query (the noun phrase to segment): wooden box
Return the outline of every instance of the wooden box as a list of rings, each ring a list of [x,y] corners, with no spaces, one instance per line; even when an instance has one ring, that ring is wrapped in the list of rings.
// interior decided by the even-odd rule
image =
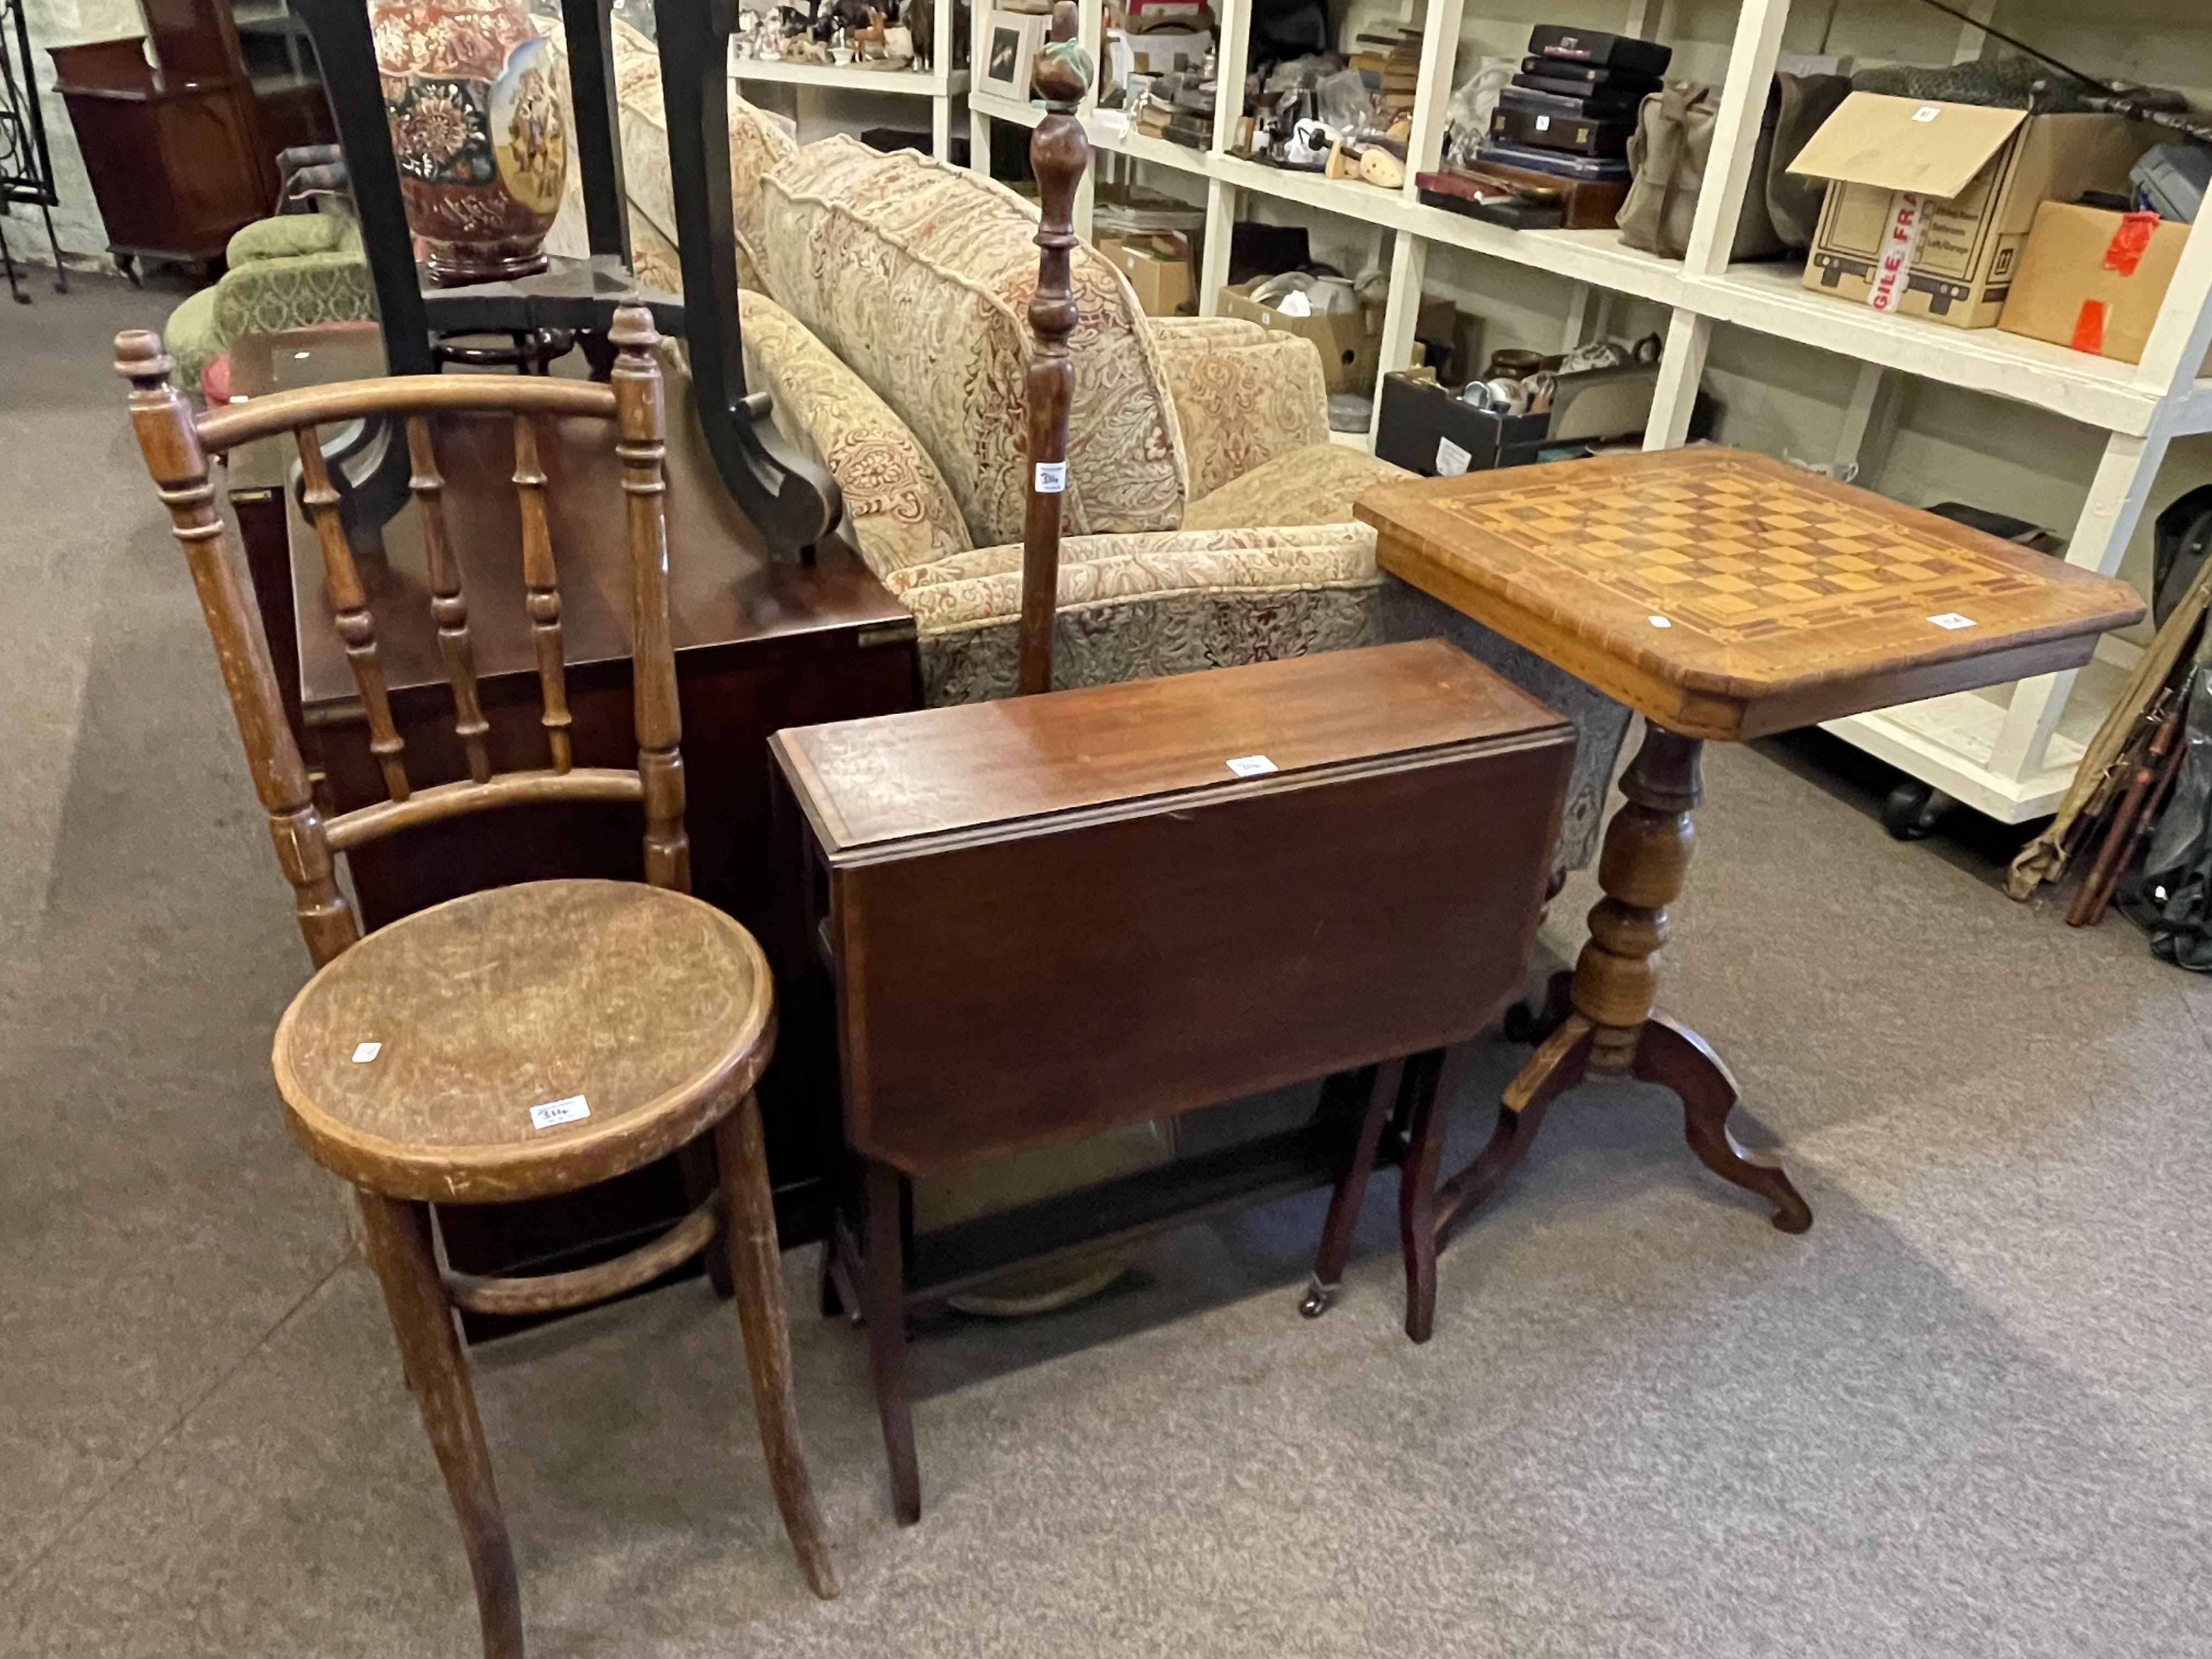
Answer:
[[[1543,896],[1575,742],[1570,724],[1452,647],[1430,641],[778,732],[770,748],[805,820],[811,922],[836,985],[848,1143],[863,1155],[917,1176],[979,1157],[1075,1137],[1472,1038],[1518,991]]]

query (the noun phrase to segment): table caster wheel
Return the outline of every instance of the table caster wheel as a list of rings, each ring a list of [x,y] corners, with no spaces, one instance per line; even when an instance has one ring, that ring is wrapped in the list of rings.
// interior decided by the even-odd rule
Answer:
[[[1299,1306],[1300,1314],[1308,1318],[1318,1318],[1330,1308],[1336,1297],[1337,1286],[1322,1284],[1317,1278],[1310,1278],[1309,1285]]]
[[[1881,815],[1887,831],[1897,840],[1910,841],[1925,838],[1955,803],[1951,797],[1917,779],[1907,778],[1896,786],[1885,799]]]

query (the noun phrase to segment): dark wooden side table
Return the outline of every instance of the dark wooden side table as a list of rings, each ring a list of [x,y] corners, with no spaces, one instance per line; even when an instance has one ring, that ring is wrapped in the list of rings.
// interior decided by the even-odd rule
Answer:
[[[903,1371],[905,1305],[1080,1239],[1129,1236],[1223,1206],[1322,1184],[1346,1168],[1354,1139],[1372,1139],[1375,1066],[1473,1037],[1515,993],[1540,907],[1575,739],[1569,724],[1452,647],[1430,641],[783,732],[771,747],[803,820],[809,908],[836,998],[843,1060],[845,1138],[860,1168],[833,1248],[866,1319],[898,1518],[918,1519],[921,1493]],[[1266,1149],[1190,1160],[908,1241],[903,1179],[1325,1076],[1355,1105]]]
[[[727,497],[702,446],[684,383],[671,380],[667,465],[670,606],[682,708],[695,892],[738,918],[767,949],[778,979],[781,1032],[775,1060],[759,1086],[780,1230],[787,1248],[823,1236],[838,1143],[834,1026],[829,1004],[791,964],[808,959],[788,884],[778,879],[770,847],[768,735],[781,726],[908,709],[919,702],[913,619],[839,538],[824,543],[813,566],[776,560]],[[228,483],[281,685],[311,764],[322,771],[325,811],[342,811],[382,799],[383,786],[343,646],[330,623],[322,562],[313,530],[289,498],[297,461],[279,446],[254,446],[234,459]],[[583,423],[555,422],[540,433],[545,505],[557,567],[573,745],[578,764],[632,764],[628,583],[614,459]],[[364,924],[371,928],[461,894],[526,879],[640,876],[633,810],[559,805],[435,825],[348,855]],[[690,1210],[708,1173],[662,1163],[579,1196],[440,1214],[454,1267],[484,1275],[568,1269],[618,1254]],[[358,550],[396,720],[417,779],[435,781],[468,775],[455,732],[415,508],[386,525],[380,546]],[[511,590],[521,549],[511,434],[503,421],[455,420],[440,429],[446,507],[465,592]],[[520,606],[471,607],[476,667],[495,764],[528,764],[543,749],[534,640]],[[383,373],[383,343],[374,325],[341,324],[240,339],[232,349],[238,391],[253,396]],[[471,1334],[495,1334],[513,1322],[471,1313]]]
[[[1359,499],[1358,516],[1377,527],[1382,567],[1627,704],[1646,718],[1647,736],[1621,782],[1627,802],[1607,827],[1598,876],[1606,896],[1589,913],[1590,936],[1573,971],[1552,985],[1553,1030],[1506,1091],[1493,1136],[1480,1156],[1435,1193],[1429,1248],[1463,1211],[1492,1193],[1529,1146],[1552,1101],[1590,1073],[1626,1073],[1671,1088],[1682,1098],[1689,1146],[1710,1170],[1770,1200],[1776,1227],[1796,1233],[1810,1225],[1810,1208],[1780,1168],[1746,1156],[1725,1128],[1737,1085],[1703,1037],[1654,1012],[1657,958],[1691,854],[1704,741],[1747,739],[1881,707],[2083,665],[2101,633],[2140,619],[2145,605],[2129,586],[1754,453],[1703,447],[1377,486]],[[1425,1340],[1433,1315],[1433,1280],[1408,1303],[1408,1334]]]

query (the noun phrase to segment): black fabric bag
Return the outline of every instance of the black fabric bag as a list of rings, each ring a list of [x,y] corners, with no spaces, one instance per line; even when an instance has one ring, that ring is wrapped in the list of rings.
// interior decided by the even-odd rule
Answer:
[[[2118,908],[2146,932],[2154,956],[2191,971],[2212,974],[2212,665],[2205,664],[2201,640],[2187,684],[2183,757],[2145,856],[2143,872]],[[2154,615],[2160,625],[2189,590],[2212,550],[2212,485],[2186,493],[2159,516],[2154,530]]]

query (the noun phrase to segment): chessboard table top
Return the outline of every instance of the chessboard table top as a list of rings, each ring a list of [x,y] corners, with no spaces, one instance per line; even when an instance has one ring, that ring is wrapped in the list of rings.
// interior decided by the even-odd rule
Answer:
[[[1358,498],[1357,516],[1377,528],[1382,567],[1670,728],[1705,738],[1745,738],[1933,696],[2081,665],[2102,633],[2140,619],[2146,607],[2129,586],[1757,453],[1702,446],[1381,484]]]

